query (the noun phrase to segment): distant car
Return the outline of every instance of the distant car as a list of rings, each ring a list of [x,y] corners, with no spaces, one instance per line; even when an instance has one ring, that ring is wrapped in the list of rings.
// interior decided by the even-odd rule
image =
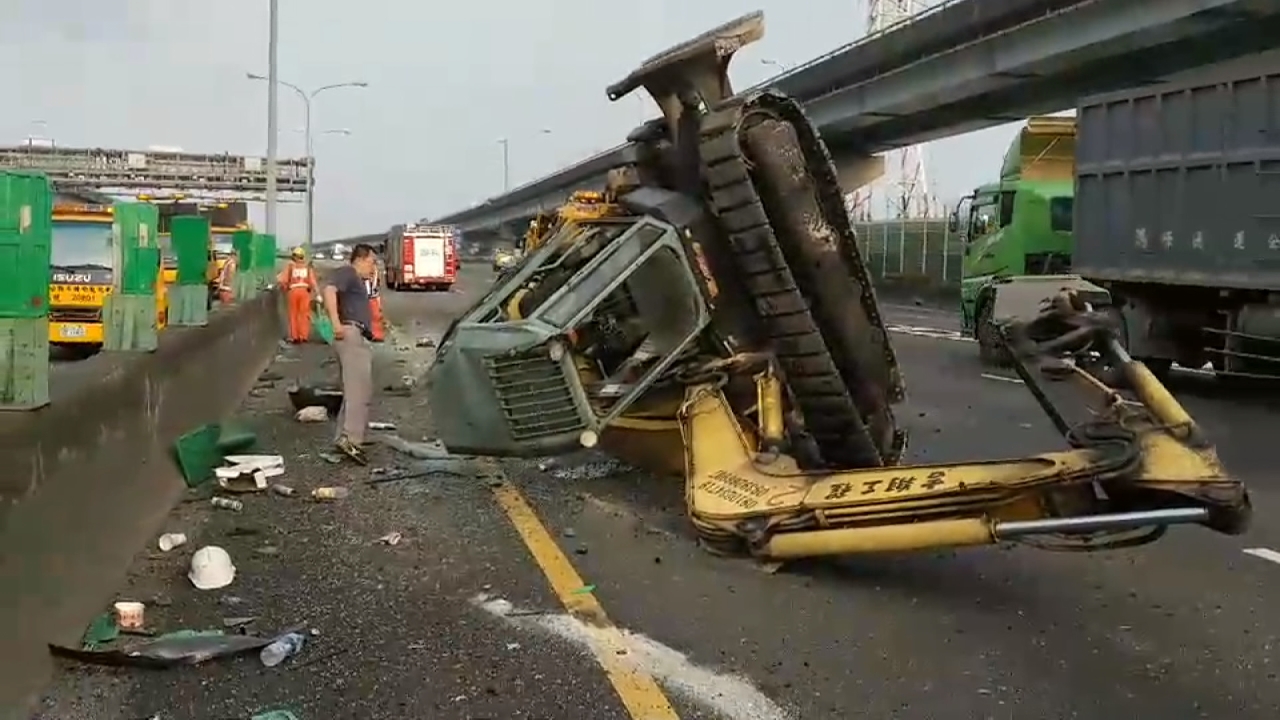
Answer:
[[[500,273],[507,269],[515,266],[520,260],[520,253],[516,250],[506,249],[502,249],[495,252],[492,263],[492,268],[495,273]]]

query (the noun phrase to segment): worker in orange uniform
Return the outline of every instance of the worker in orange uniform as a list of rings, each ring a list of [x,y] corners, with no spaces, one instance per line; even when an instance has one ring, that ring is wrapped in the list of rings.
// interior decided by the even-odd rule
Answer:
[[[234,300],[233,284],[238,265],[238,253],[232,252],[223,264],[219,272],[217,280],[217,291],[219,302],[225,305],[231,304]]]
[[[372,317],[371,335],[374,342],[383,342],[385,338],[385,324],[380,293],[381,269],[375,265],[373,277],[365,281],[369,294]]]
[[[311,330],[311,311],[312,299],[318,292],[318,286],[313,269],[306,260],[305,253],[301,247],[295,247],[291,253],[291,260],[277,277],[281,289],[286,293],[288,316],[288,340],[292,343],[304,343],[309,341]]]

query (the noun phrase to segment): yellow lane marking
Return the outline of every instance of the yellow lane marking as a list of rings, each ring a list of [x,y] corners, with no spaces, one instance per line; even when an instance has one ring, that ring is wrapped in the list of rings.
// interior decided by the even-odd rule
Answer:
[[[599,642],[593,644],[594,654],[631,718],[635,720],[680,720],[675,709],[654,678],[626,660],[628,647],[621,633],[607,617],[602,606],[591,592],[581,592],[585,583],[524,496],[508,480],[491,488],[494,496],[565,608],[570,614],[584,619],[597,629]]]

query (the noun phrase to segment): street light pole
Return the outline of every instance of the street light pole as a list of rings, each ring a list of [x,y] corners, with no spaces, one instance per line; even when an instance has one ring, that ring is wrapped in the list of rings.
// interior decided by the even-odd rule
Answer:
[[[498,139],[498,143],[502,145],[503,179],[503,190],[504,194],[510,191],[510,156],[509,154],[510,142],[509,138],[504,137]],[[540,130],[540,135],[549,135],[553,133],[550,129],[544,128]]]
[[[314,241],[314,167],[315,161],[313,145],[312,120],[312,102],[316,96],[325,91],[346,87],[361,88],[368,87],[368,83],[362,81],[339,83],[321,86],[309,92],[297,85],[278,79],[273,82],[267,78],[253,73],[247,73],[247,77],[252,80],[267,80],[272,87],[279,85],[291,89],[301,99],[304,109],[304,143],[307,162],[307,187],[305,192],[306,222],[304,241],[304,247],[308,257],[311,257]]]
[[[509,143],[509,138],[500,138],[498,142],[502,145],[503,184],[503,190],[504,194],[510,191]]]
[[[278,194],[277,179],[278,172],[277,159],[278,125],[278,39],[279,31],[278,22],[279,4],[278,0],[269,0],[269,34],[268,67],[267,147],[266,170],[267,175],[266,192],[265,229],[267,234],[275,236]]]

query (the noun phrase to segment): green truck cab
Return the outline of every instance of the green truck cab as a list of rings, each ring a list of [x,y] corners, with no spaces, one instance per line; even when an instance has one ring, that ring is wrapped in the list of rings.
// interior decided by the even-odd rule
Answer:
[[[963,244],[961,296],[962,332],[977,339],[984,360],[995,360],[996,346],[991,333],[990,315],[994,308],[994,285],[1010,277],[1069,274],[1073,245],[1075,118],[1047,116],[1030,118],[1012,142],[1003,160],[999,182],[984,185],[962,200],[950,219],[951,232],[960,233]]]

